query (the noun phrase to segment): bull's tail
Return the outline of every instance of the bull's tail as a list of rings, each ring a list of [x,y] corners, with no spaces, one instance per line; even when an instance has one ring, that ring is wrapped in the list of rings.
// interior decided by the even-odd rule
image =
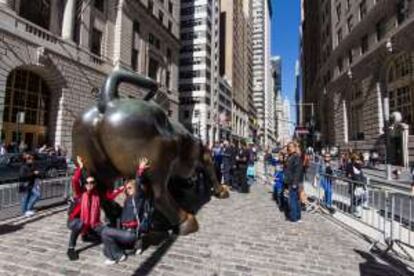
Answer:
[[[149,90],[143,99],[143,100],[148,101],[154,97],[158,89],[158,84],[153,80],[144,76],[131,72],[119,69],[120,70],[114,70],[106,79],[104,84],[101,89],[98,104],[98,109],[100,113],[104,113],[109,102],[117,98],[119,98],[118,87],[123,82],[135,85]]]

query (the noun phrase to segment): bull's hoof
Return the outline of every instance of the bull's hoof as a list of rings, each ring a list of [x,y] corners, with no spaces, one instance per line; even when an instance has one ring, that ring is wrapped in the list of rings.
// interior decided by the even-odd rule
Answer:
[[[179,234],[182,235],[187,235],[198,231],[199,227],[198,223],[194,215],[190,214],[188,214],[187,217],[187,219],[179,225]]]
[[[224,185],[220,185],[218,190],[216,191],[215,195],[216,197],[222,199],[227,198],[231,195],[230,194],[228,186]]]

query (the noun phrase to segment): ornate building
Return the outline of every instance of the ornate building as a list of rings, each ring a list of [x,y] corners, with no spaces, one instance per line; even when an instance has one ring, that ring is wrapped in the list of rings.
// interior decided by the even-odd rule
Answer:
[[[322,139],[325,143],[339,146],[343,149],[348,147],[363,151],[380,150],[383,158],[397,164],[406,165],[414,160],[414,156],[408,156],[408,148],[412,147],[414,140],[412,135],[408,139],[397,139],[395,143],[390,143],[387,151],[384,143],[393,139],[390,127],[389,114],[394,111],[400,111],[404,122],[413,130],[414,92],[413,80],[414,20],[414,2],[406,0],[367,0],[351,1],[347,0],[329,1],[303,1],[303,22],[302,26],[303,38],[302,58],[304,101],[316,103],[316,128],[322,131]]]
[[[0,0],[0,108],[2,141],[7,143],[23,140],[32,148],[45,143],[62,146],[71,152],[72,142],[71,135],[73,122],[78,114],[95,102],[96,92],[109,72],[116,68],[122,68],[140,73],[157,80],[161,88],[156,99],[174,119],[178,117],[178,59],[180,46],[179,39],[179,20],[180,4],[178,0],[155,1],[151,0],[96,0],[92,1],[72,0]],[[120,93],[122,97],[140,98],[143,92],[135,87],[121,84]]]

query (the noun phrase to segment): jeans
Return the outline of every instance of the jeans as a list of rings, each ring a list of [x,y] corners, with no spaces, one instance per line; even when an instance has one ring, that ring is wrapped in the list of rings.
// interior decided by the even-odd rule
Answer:
[[[69,248],[75,248],[77,240],[78,237],[81,232],[83,227],[83,222],[78,218],[76,218],[71,221],[68,222],[68,227],[71,231],[69,241]],[[87,234],[91,234],[91,235],[96,237],[100,237],[101,235],[102,226],[98,227],[94,228],[96,229],[90,229],[90,232]]]
[[[295,222],[301,219],[301,209],[299,197],[298,187],[295,188],[291,187],[289,189],[289,217],[292,222]]]
[[[324,186],[324,202],[327,207],[330,208],[332,207],[332,185],[330,181],[327,181]]]
[[[26,213],[26,211],[32,211],[34,206],[40,198],[40,192],[34,186],[32,189],[28,189],[28,190],[22,193],[21,202],[21,210],[22,214]]]
[[[122,256],[124,254],[123,249],[129,247],[133,247],[136,240],[136,230],[131,231],[118,229],[109,227],[105,227],[102,232],[102,239],[104,246],[104,255],[108,258],[112,260],[119,260]]]

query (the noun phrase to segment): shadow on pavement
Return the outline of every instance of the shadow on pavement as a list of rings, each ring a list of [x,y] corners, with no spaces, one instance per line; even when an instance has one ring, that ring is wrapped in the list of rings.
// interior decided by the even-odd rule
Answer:
[[[409,270],[405,264],[389,256],[382,255],[380,258],[388,263],[381,263],[370,253],[359,250],[354,249],[354,251],[360,255],[361,257],[365,259],[365,262],[359,265],[360,273],[361,276],[376,275],[380,276],[381,275],[387,276],[390,275],[395,275],[395,276],[399,275],[403,276],[408,275],[412,275],[413,272]],[[389,258],[394,259],[390,260]]]
[[[23,225],[18,225],[7,224],[3,225],[0,225],[0,235],[8,234],[19,230],[23,229]]]
[[[168,239],[149,256],[137,269],[133,274],[134,275],[145,275],[149,274],[152,270],[162,258],[168,251],[169,249],[177,239],[176,236],[173,236]]]
[[[49,213],[35,215],[34,217],[28,218],[24,218],[23,220],[5,224],[0,224],[0,235],[8,234],[14,232],[18,231],[23,229],[26,224],[41,220],[42,219],[46,217],[64,211],[62,210],[54,210],[56,211],[48,212]]]

